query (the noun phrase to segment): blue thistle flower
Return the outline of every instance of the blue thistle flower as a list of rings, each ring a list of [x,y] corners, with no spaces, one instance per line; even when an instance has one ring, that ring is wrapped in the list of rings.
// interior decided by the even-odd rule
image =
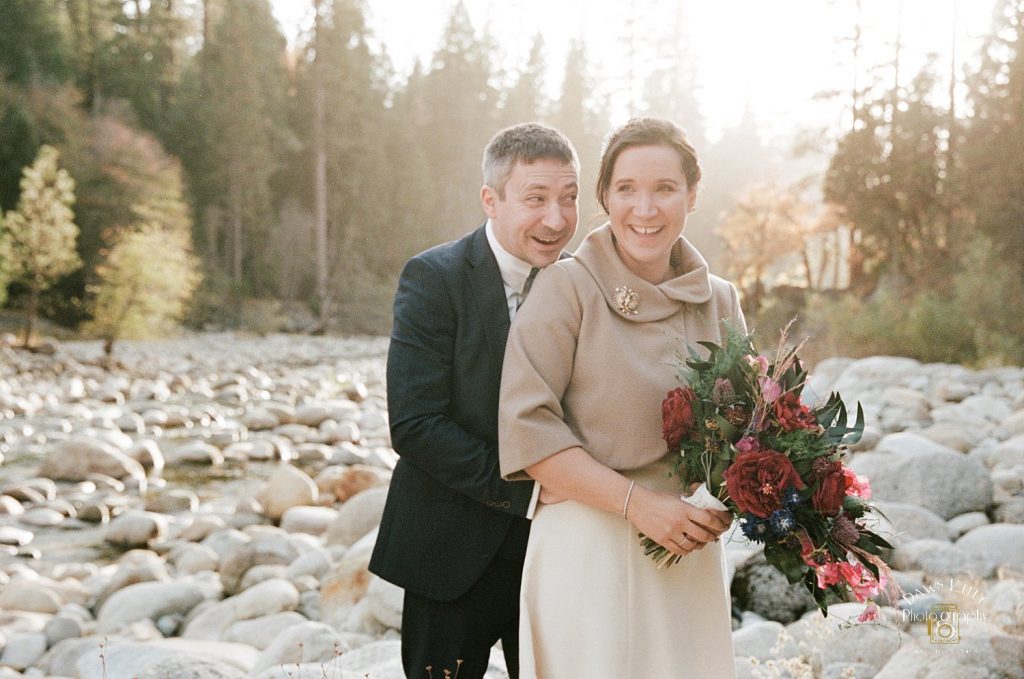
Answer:
[[[799,491],[794,486],[789,486],[785,491],[782,498],[783,504],[788,508],[793,508],[801,502]]]
[[[769,528],[768,521],[754,516],[744,516],[741,525],[741,529],[747,538],[755,542],[763,542],[768,537],[770,532]]]
[[[773,512],[767,521],[772,533],[777,537],[783,537],[787,535],[796,528],[797,524],[792,511],[786,508],[782,508]]]

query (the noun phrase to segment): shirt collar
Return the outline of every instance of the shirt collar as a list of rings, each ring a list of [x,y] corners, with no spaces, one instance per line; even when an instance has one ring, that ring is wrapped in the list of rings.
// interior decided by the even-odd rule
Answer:
[[[495,235],[492,223],[488,218],[485,229],[488,242],[495,256],[502,278],[505,287],[513,292],[520,293],[532,268],[531,264],[516,257],[503,248]]]

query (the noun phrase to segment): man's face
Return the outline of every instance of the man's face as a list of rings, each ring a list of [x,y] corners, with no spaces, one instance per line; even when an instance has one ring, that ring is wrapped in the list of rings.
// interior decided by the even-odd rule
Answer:
[[[544,267],[557,260],[561,252],[575,233],[578,221],[577,201],[578,195],[578,176],[575,168],[556,160],[539,159],[531,163],[516,163],[505,185],[504,198],[500,198],[494,188],[485,185],[481,191],[481,198],[485,212],[492,222],[494,233],[502,247],[514,256],[537,267]]]

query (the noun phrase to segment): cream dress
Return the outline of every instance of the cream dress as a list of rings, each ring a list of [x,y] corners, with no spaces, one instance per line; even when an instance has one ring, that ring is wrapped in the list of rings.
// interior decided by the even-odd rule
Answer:
[[[518,479],[525,467],[575,445],[647,488],[678,492],[661,436],[661,400],[676,385],[677,351],[700,340],[721,341],[720,318],[744,324],[733,286],[708,274],[703,258],[683,238],[677,243],[673,259],[682,276],[656,287],[632,275],[618,259],[607,226],[589,235],[572,259],[557,263],[537,277],[530,298],[512,324],[503,372],[499,452],[504,476]],[[521,679],[640,679],[671,678],[726,679],[734,675],[729,595],[722,544],[714,543],[661,570],[643,552],[635,527],[620,516],[569,501],[537,507],[523,570],[520,639]],[[636,304],[623,304],[622,287],[636,293]]]

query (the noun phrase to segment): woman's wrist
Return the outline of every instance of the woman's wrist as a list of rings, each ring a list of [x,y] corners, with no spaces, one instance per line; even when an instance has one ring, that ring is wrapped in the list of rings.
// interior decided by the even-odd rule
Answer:
[[[622,511],[622,517],[628,521],[628,511],[630,502],[635,486],[635,480],[630,480],[627,492],[625,498]]]

